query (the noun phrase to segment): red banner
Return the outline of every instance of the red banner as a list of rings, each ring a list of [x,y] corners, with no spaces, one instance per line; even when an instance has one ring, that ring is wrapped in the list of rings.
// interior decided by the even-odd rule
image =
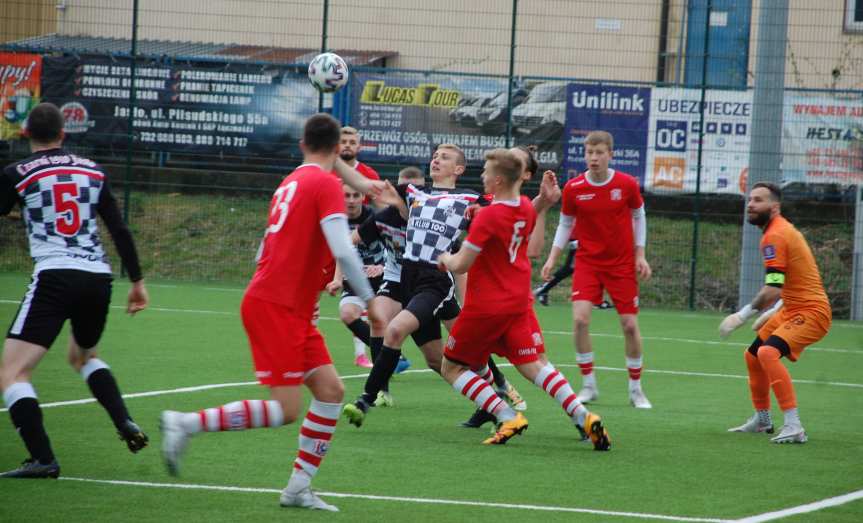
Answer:
[[[42,55],[33,54],[5,53],[0,51],[0,140],[21,139],[22,127],[32,107],[39,103],[41,96],[40,88],[42,65]]]

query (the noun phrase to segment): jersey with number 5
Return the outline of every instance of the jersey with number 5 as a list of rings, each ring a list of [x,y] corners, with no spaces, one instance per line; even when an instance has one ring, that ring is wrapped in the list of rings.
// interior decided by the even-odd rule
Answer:
[[[119,228],[125,229],[114,198],[111,194],[105,174],[95,162],[72,154],[60,148],[40,151],[23,160],[7,166],[0,177],[0,215],[10,212],[15,203],[19,203],[27,230],[31,256],[35,263],[34,273],[49,269],[72,269],[98,273],[110,273],[111,269],[100,238],[96,215],[101,215],[111,232]],[[137,265],[137,254],[133,263]]]
[[[463,310],[481,314],[515,314],[527,310],[532,306],[531,279],[531,265],[527,255],[528,240],[536,222],[536,213],[530,200],[522,195],[518,201],[496,201],[479,211],[473,221],[463,247],[479,252],[477,259],[468,271],[467,286]]]
[[[347,218],[341,181],[332,173],[325,171],[317,164],[305,164],[300,166],[284,179],[274,193],[270,207],[268,223],[262,243],[256,271],[247,290],[247,294],[289,307],[295,314],[312,316],[319,293],[325,282],[327,266],[334,260],[321,228],[321,222],[340,216]]]

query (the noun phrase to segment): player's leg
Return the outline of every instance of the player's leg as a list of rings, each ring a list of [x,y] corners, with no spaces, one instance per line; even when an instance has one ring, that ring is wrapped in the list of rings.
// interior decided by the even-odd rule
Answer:
[[[625,361],[629,376],[628,389],[631,404],[636,408],[647,409],[653,407],[643,391],[641,378],[643,366],[643,344],[637,317],[638,311],[638,281],[635,273],[634,266],[625,266],[606,271],[597,271],[598,276],[602,285],[606,290],[618,313],[625,344]]]
[[[525,363],[517,363],[513,362],[517,370],[527,379],[539,387],[560,404],[566,414],[578,429],[582,437],[589,438],[593,444],[595,450],[605,451],[610,449],[610,439],[601,417],[597,414],[589,411],[578,399],[566,377],[547,360],[543,354],[535,360]]]
[[[30,455],[19,468],[3,473],[1,477],[14,478],[35,478],[58,477],[60,470],[43,423],[43,416],[31,378],[34,370],[55,340],[67,318],[68,302],[68,283],[60,271],[50,270],[35,274],[8,331],[0,364],[0,386],[2,386],[4,403],[10,414],[11,420]]]
[[[344,291],[339,306],[339,313],[341,321],[346,325],[353,335],[354,343],[354,351],[355,365],[370,369],[371,365],[365,353],[365,345],[371,345],[370,336],[371,336],[369,324],[363,318],[363,314],[365,309],[362,300]]]
[[[310,390],[312,398],[300,429],[298,451],[289,481],[280,498],[281,505],[333,511],[338,511],[337,508],[322,501],[311,489],[311,483],[330,447],[340,413],[344,396],[344,386],[331,362],[313,368],[306,373],[304,383]],[[307,355],[311,358],[327,353],[323,340],[319,336],[312,343],[318,346],[318,350],[307,350]],[[277,392],[273,389],[274,398]]]
[[[241,316],[252,353],[256,376],[262,385],[279,389],[270,400],[253,399],[236,401],[194,412],[163,411],[161,415],[162,452],[169,474],[178,475],[180,460],[191,436],[202,432],[215,432],[261,428],[275,428],[294,421],[299,414],[302,403],[301,385],[306,371],[306,359],[303,353],[308,338],[313,338],[317,331],[310,323],[308,318],[296,317],[285,307],[267,301],[245,296],[241,305]]]
[[[582,387],[578,394],[579,401],[583,403],[594,401],[599,397],[598,387],[594,370],[594,354],[589,333],[589,328],[593,306],[591,301],[578,299],[572,302],[573,326],[573,335],[576,352],[576,362],[579,367],[582,380]]]
[[[383,346],[383,336],[389,323],[402,309],[397,288],[398,284],[394,282],[384,281],[380,288],[377,296],[369,303],[371,335],[370,339],[371,363],[376,360]],[[389,391],[389,382],[383,384],[375,402],[376,406],[394,406],[394,400]],[[397,293],[391,295],[391,291]]]
[[[499,341],[494,333],[500,333],[499,317],[469,317],[463,316],[457,319],[447,341],[442,367],[442,376],[460,394],[474,402],[477,406],[500,423],[495,436],[484,441],[485,444],[504,444],[510,438],[523,432],[527,429],[528,424],[525,418],[510,407],[494,390],[488,381],[476,372],[485,367],[492,349]]]
[[[55,457],[46,431],[44,427],[42,413],[35,390],[31,383],[31,376],[38,363],[47,352],[45,347],[18,339],[7,338],[4,343],[0,373],[2,384],[4,403],[9,412],[13,424],[24,443],[29,455],[19,468],[0,474],[0,477],[17,478],[55,478],[59,476],[60,469]]]
[[[757,337],[744,353],[744,357],[748,373],[748,380],[751,398],[755,412],[748,420],[741,425],[728,429],[729,432],[764,433],[773,433],[774,429],[770,412],[770,382],[757,357],[758,350],[765,342]]]
[[[97,345],[104,330],[109,310],[111,294],[111,275],[93,274],[80,275],[80,286],[75,294],[77,303],[71,314],[71,333],[68,346],[68,360],[73,369],[79,373],[91,391],[93,396],[107,412],[119,435],[131,452],[135,453],[147,446],[149,438],[133,420],[128,411],[116,380],[108,365],[98,356]]]

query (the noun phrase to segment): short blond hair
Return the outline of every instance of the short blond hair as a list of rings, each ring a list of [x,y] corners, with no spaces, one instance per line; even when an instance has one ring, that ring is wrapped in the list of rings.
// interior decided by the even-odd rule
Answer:
[[[484,159],[492,164],[490,166],[494,171],[494,173],[503,176],[507,181],[511,185],[520,180],[524,165],[520,158],[508,149],[499,148],[485,152]]]
[[[466,165],[464,152],[460,147],[454,144],[448,143],[439,144],[436,149],[437,150],[443,149],[450,150],[456,153],[457,157],[456,160],[456,164],[462,166]]]
[[[600,144],[604,144],[608,147],[609,151],[613,151],[613,142],[614,144],[613,136],[609,133],[605,131],[591,131],[585,138],[584,142],[586,146],[588,145],[595,146]]]
[[[348,135],[356,135],[359,139],[359,132],[356,128],[349,126],[345,126],[341,128],[341,134],[343,135],[347,134]]]

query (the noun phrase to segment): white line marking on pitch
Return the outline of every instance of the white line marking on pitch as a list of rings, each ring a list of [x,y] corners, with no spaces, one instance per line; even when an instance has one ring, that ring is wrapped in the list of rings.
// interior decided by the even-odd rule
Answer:
[[[663,341],[689,343],[705,345],[717,345],[741,347],[742,343],[667,337],[649,336],[643,336],[643,340]],[[149,311],[180,313],[207,314],[234,316],[239,315],[239,312],[189,309],[166,308],[156,307],[147,307]],[[863,350],[858,350],[839,348],[834,348],[813,346],[806,349],[810,351],[816,351],[858,354],[863,355]],[[594,336],[622,339],[624,337],[620,334],[598,333],[590,333]],[[571,331],[562,331],[544,330],[544,334],[563,335],[572,335]],[[16,300],[0,299],[0,303],[18,305],[21,300]],[[320,319],[326,321],[340,321],[340,319],[335,317],[321,316]],[[126,306],[114,305],[110,308],[125,310]]]
[[[679,342],[706,345],[715,345],[741,347],[746,346],[746,343],[694,339],[651,336],[641,336],[645,340],[660,341]],[[863,355],[863,351],[850,349],[821,347],[814,346],[805,348],[808,351],[816,351],[859,354]],[[590,332],[591,336],[615,338],[622,339],[624,335],[620,334],[596,333]],[[563,331],[543,330],[544,334],[563,335],[572,336],[572,331]]]
[[[234,387],[257,385],[257,380],[247,382],[240,382],[213,384],[185,387],[174,389],[159,390],[125,394],[121,395],[125,399],[156,396]],[[652,369],[646,369],[642,372],[672,375],[735,379],[748,379],[749,376],[687,371],[679,371]],[[812,380],[793,379],[793,384],[808,384],[858,388],[863,388],[863,384],[838,382],[831,382]],[[85,398],[83,399],[62,401],[39,404],[43,408],[49,408],[94,403],[95,398]],[[628,372],[629,369],[600,366],[595,366],[594,369],[618,372]],[[368,374],[355,374],[340,377],[344,380],[366,378]],[[430,373],[431,369],[404,370],[403,374]],[[574,368],[578,365],[562,363],[555,366],[562,368]],[[500,367],[510,367],[513,365],[501,362]],[[5,412],[9,409],[1,408],[0,412]]]
[[[553,512],[575,513],[671,521],[717,523],[728,521],[723,519],[664,515],[656,514],[601,510],[569,507],[523,504],[484,502],[447,499],[370,495],[348,493],[328,492],[316,491],[321,497],[348,498],[381,501],[389,501],[428,504],[483,507]],[[139,487],[193,490],[202,490],[253,493],[267,493],[278,494],[282,491],[278,489],[227,486],[175,483],[161,483],[117,480],[105,480],[60,476],[62,480]]]
[[[863,499],[863,489],[843,495],[837,496],[814,502],[777,511],[751,516],[737,520],[736,523],[759,523],[816,511],[826,508],[842,505],[856,500]]]

